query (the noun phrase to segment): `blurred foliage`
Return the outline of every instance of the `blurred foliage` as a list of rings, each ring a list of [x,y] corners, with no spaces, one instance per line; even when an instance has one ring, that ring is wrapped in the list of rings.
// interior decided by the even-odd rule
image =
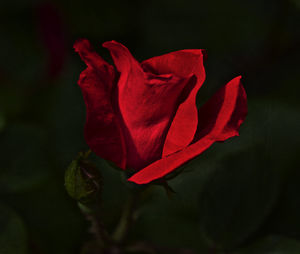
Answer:
[[[300,6],[298,0],[198,1],[194,0],[138,1],[67,1],[19,0],[12,2],[6,1],[1,4],[0,15],[1,38],[0,43],[0,173],[0,254],[79,254],[83,246],[91,246],[87,223],[73,200],[69,198],[64,188],[64,172],[77,153],[88,149],[83,138],[85,110],[80,90],[76,84],[79,74],[85,67],[73,50],[72,45],[77,38],[84,37],[89,38],[97,50],[107,61],[111,62],[108,52],[100,46],[102,42],[114,39],[126,45],[138,60],[185,48],[206,48],[208,55],[206,64],[207,79],[198,96],[198,102],[201,106],[217,89],[235,76],[242,74],[249,101],[249,114],[241,129],[240,136],[214,146],[186,166],[183,172],[168,183],[176,192],[170,200],[160,186],[152,187],[141,204],[135,226],[129,232],[129,242],[146,241],[152,246],[145,247],[144,254],[155,245],[156,253],[175,253],[172,248],[177,248],[182,254],[194,249],[198,253],[229,253],[238,254],[261,253],[300,253],[300,173],[298,163],[300,148],[299,82]],[[92,159],[103,175],[102,210],[103,221],[110,232],[114,229],[121,215],[121,211],[133,187],[127,183],[123,175],[101,159],[93,155]],[[53,72],[53,63],[60,67]]]
[[[27,234],[25,226],[23,222],[19,216],[15,212],[15,211],[1,203],[0,207],[0,211],[1,215],[0,220],[0,224],[1,228],[0,233],[0,253],[11,253],[20,254],[27,253],[28,248],[27,247]]]

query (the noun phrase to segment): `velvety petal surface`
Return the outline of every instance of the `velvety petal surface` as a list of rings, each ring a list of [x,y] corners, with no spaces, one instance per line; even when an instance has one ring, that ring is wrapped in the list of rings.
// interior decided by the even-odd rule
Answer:
[[[191,143],[197,130],[198,118],[198,114],[196,104],[196,96],[205,79],[205,71],[203,63],[204,53],[204,50],[191,49],[189,50],[182,50],[173,52],[160,56],[151,58],[143,62],[142,65],[144,69],[157,74],[172,73],[180,77],[185,77],[191,75],[195,75],[196,79],[194,86],[187,89],[182,93],[182,102],[178,108],[167,135],[163,150],[163,157],[183,149]]]
[[[112,94],[111,93],[115,77],[114,68],[102,59],[92,48],[89,42],[84,39],[80,39],[74,45],[75,51],[77,51],[82,59],[88,66],[80,75],[78,83],[81,88],[86,107],[85,139],[90,148],[99,156],[105,159],[112,161],[122,168],[125,168],[126,162],[126,152],[124,140],[118,117],[114,111],[111,98]]]
[[[116,97],[120,115],[123,121],[123,132],[125,136],[127,156],[127,167],[138,170],[161,158],[165,138],[178,106],[181,102],[181,95],[185,88],[193,85],[194,75],[177,76],[171,72],[167,72],[160,74],[144,71],[139,63],[133,57],[127,48],[121,44],[114,41],[103,43],[103,46],[109,49],[117,69],[120,73]]]
[[[132,176],[127,180],[140,184],[145,184],[162,177],[169,173],[200,154],[211,146],[215,141],[223,141],[230,137],[238,135],[238,131],[241,124],[245,119],[247,112],[247,100],[245,91],[240,81],[241,77],[237,77],[223,87],[199,110],[199,126],[194,140],[192,144],[180,151],[163,158],[146,167]]]

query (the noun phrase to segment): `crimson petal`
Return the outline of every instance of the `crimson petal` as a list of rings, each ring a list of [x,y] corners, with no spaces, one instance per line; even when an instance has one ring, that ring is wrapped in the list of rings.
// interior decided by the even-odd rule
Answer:
[[[145,72],[126,47],[119,43],[113,41],[102,44],[109,49],[117,69],[120,73],[120,77],[118,83],[118,102],[117,102],[124,125],[123,130],[126,142],[127,158],[127,167],[138,170],[161,158],[165,138],[168,130],[179,104],[182,92],[186,87],[190,87],[193,80],[193,75],[188,75],[181,77],[167,73],[160,74]]]
[[[75,51],[77,51],[82,59],[87,65],[87,69],[82,72],[79,79],[78,84],[81,88],[86,107],[86,119],[84,135],[85,135],[85,139],[90,148],[99,156],[103,158],[114,162],[120,167],[125,169],[126,159],[126,152],[123,137],[118,118],[113,108],[111,99],[111,90],[115,77],[115,75],[113,67],[104,61],[92,48],[89,42],[84,39],[80,39],[74,45]]]
[[[140,184],[145,184],[162,177],[169,173],[200,154],[211,146],[215,141],[223,141],[228,138],[238,135],[238,130],[247,113],[247,101],[245,92],[240,80],[241,77],[237,77],[223,87],[199,110],[199,127],[193,144],[176,153],[163,158],[146,167],[132,176],[127,180]]]
[[[173,120],[167,135],[163,150],[163,157],[164,157],[180,150],[189,145],[192,141],[197,130],[198,118],[198,114],[196,104],[196,96],[205,79],[205,70],[203,64],[203,56],[205,52],[203,50],[195,49],[188,50],[182,50],[151,58],[142,63],[143,68],[159,74],[166,73],[174,73],[175,75],[185,77],[189,75],[195,75],[197,79],[195,86],[187,92],[188,94],[185,99],[180,105]]]

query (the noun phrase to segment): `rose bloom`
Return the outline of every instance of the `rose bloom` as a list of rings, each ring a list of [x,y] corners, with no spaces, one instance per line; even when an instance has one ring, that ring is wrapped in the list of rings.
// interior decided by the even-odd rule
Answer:
[[[88,145],[98,156],[111,161],[124,170],[129,169],[134,170],[134,173],[128,180],[142,185],[163,177],[197,156],[210,147],[214,142],[224,141],[229,138],[238,135],[238,131],[247,113],[247,100],[245,91],[240,81],[241,76],[235,78],[217,91],[215,95],[198,110],[196,106],[196,96],[205,79],[205,70],[203,65],[205,50],[195,49],[182,50],[151,58],[140,63],[134,58],[126,47],[115,41],[104,42],[102,46],[109,50],[113,59],[116,69],[101,58],[93,49],[89,42],[84,39],[80,39],[73,46],[88,67],[80,74],[78,83],[81,88],[86,106],[85,138]]]

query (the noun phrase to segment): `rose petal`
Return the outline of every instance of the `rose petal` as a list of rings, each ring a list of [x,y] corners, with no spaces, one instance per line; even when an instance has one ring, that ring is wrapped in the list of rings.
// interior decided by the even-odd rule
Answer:
[[[235,136],[239,136],[238,131],[245,118],[247,114],[247,100],[245,91],[240,81],[241,76],[239,76],[229,82],[226,86],[222,88],[205,104],[200,108],[198,113],[199,121],[197,132],[194,139],[194,142],[200,139],[209,134],[216,141],[224,141],[229,138]],[[228,100],[225,105],[225,100],[223,95],[228,89],[228,95],[232,91],[231,95],[238,86],[237,97],[233,100]],[[230,117],[230,120],[228,121],[226,112],[228,112],[233,106],[235,103],[235,107]],[[222,112],[218,110],[222,104]],[[216,120],[216,115],[218,116]]]
[[[237,77],[219,90],[199,111],[199,126],[194,143],[180,151],[155,162],[138,172],[127,180],[140,184],[145,184],[164,176],[200,154],[212,145],[215,141],[222,141],[233,136],[238,135],[238,130],[247,113],[247,101],[245,92],[240,80],[241,77]]]
[[[169,127],[180,102],[180,96],[185,87],[189,87],[193,81],[192,75],[182,77],[178,77],[172,74],[165,73],[161,75],[145,72],[134,58],[126,47],[114,41],[104,43],[103,46],[109,49],[115,64],[120,73],[120,77],[118,83],[118,105],[124,124],[123,133],[125,133],[127,156],[127,167],[138,170],[161,158],[163,146]]]
[[[106,84],[107,85],[111,86],[115,77],[115,74],[114,67],[109,64],[100,57],[94,50],[92,46],[88,40],[84,39],[79,39],[75,42],[74,47],[75,51],[80,55],[81,59],[85,62],[87,66],[95,70],[101,77],[101,78]]]
[[[86,106],[85,140],[91,149],[99,156],[105,159],[112,161],[125,170],[126,158],[126,152],[123,137],[118,118],[113,108],[111,97],[111,90],[115,76],[114,69],[99,56],[92,48],[90,44],[87,40],[80,40],[75,43],[74,47],[81,57],[86,63],[88,67],[80,75],[78,83],[81,88]]]
[[[142,65],[144,69],[158,74],[167,73],[174,73],[174,74],[182,77],[186,77],[194,74],[198,80],[192,89],[188,89],[183,96],[185,97],[183,101],[180,105],[173,120],[167,135],[163,150],[163,157],[178,151],[189,145],[192,141],[197,130],[198,118],[198,114],[196,104],[196,96],[205,79],[205,70],[203,64],[203,50],[182,50],[149,59],[143,62]]]

